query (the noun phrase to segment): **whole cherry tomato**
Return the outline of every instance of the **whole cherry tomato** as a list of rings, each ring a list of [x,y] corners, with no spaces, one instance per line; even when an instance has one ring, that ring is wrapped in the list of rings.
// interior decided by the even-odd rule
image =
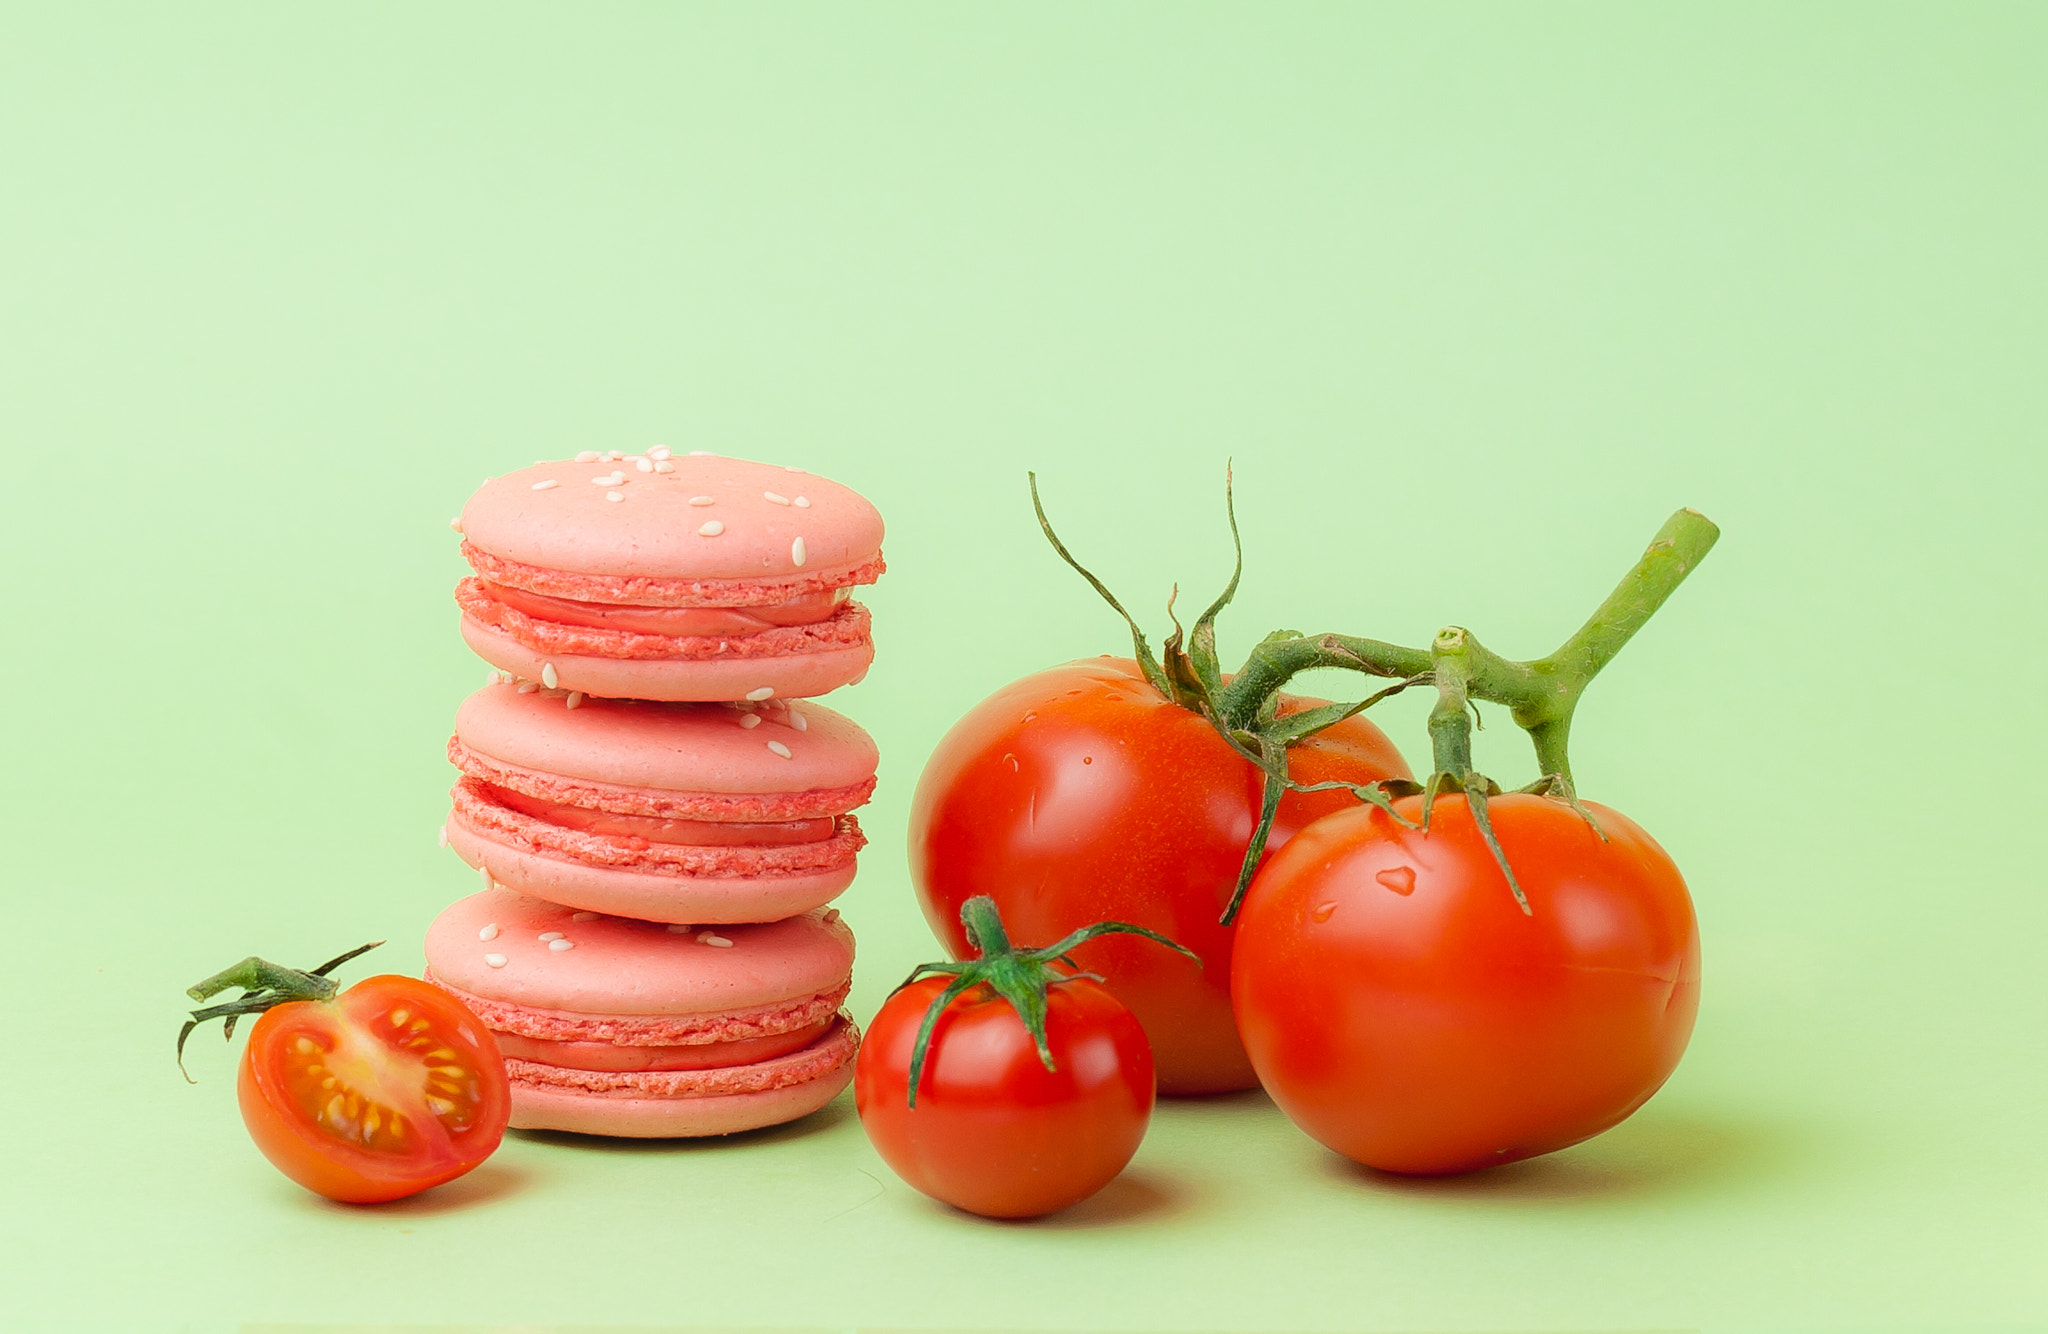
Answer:
[[[1080,978],[1048,990],[1045,1035],[1056,1069],[1046,1069],[1014,1007],[984,988],[968,991],[946,1006],[933,1029],[915,1107],[908,1104],[908,1079],[913,1045],[927,1010],[947,986],[948,978],[921,978],[893,995],[867,1028],[855,1066],[856,1107],[869,1138],[891,1169],[922,1193],[986,1217],[1039,1217],[1085,1199],[1113,1179],[1136,1153],[1154,1102],[1154,1064],[1142,1029],[1130,1012],[1099,984]]]
[[[1131,659],[1104,657],[1073,662],[1020,679],[979,704],[943,738],[918,782],[910,823],[910,868],[928,923],[956,958],[967,948],[957,915],[968,898],[990,895],[1020,938],[1050,940],[1098,919],[1112,918],[1150,928],[1192,949],[1204,961],[1201,969],[1124,935],[1095,940],[1075,952],[1081,967],[1107,977],[1109,989],[1137,1016],[1151,1042],[1163,1094],[1199,1094],[1251,1087],[1257,1081],[1231,1019],[1229,984],[1234,929],[1220,925],[1257,819],[1262,778],[1202,717],[1161,697]],[[1290,772],[1297,781],[1366,783],[1410,774],[1397,749],[1373,723],[1352,717],[1290,749]],[[1268,846],[1277,850],[1305,823],[1359,802],[1342,790],[1284,797]],[[1281,714],[1315,706],[1324,701],[1282,695]]]
[[[1035,1217],[1078,1203],[1103,1187],[1126,1166],[1141,1141],[1154,1101],[1154,1064],[1143,1029],[1127,1009],[1099,983],[1068,971],[1062,960],[1087,940],[1119,933],[1181,947],[1130,924],[1099,921],[1035,951],[1012,948],[995,903],[981,895],[962,906],[962,928],[979,957],[969,962],[922,965],[941,976],[916,977],[892,994],[869,1026],[858,1056],[854,1080],[858,1114],[871,1141],[894,1172],[927,1195],[987,1217]],[[1179,966],[1194,972],[1197,962],[1168,954]]]
[[[465,1174],[497,1149],[509,1120],[510,1098],[503,1061],[492,1035],[464,1005],[430,983],[396,974],[371,977],[327,998],[293,999],[296,978],[325,983],[321,973],[300,973],[251,960],[271,972],[242,974],[226,986],[276,982],[281,987],[193,1015],[196,1019],[258,1013],[240,1065],[237,1096],[245,1125],[258,1148],[281,1172],[309,1190],[340,1202],[375,1203],[405,1197]],[[200,1000],[210,993],[203,983],[191,993]]]
[[[1313,1138],[1362,1164],[1400,1173],[1456,1173],[1554,1151],[1598,1134],[1632,1113],[1660,1087],[1679,1062],[1693,1026],[1699,998],[1699,949],[1693,907],[1677,867],[1647,833],[1618,812],[1587,802],[1605,841],[1567,803],[1546,797],[1507,794],[1487,802],[1492,825],[1529,902],[1524,914],[1478,831],[1465,796],[1440,796],[1425,832],[1363,806],[1311,824],[1265,865],[1249,889],[1240,919],[1232,991],[1240,1029],[1260,1079],[1284,1112]],[[1419,797],[1393,803],[1410,820],[1420,820]]]

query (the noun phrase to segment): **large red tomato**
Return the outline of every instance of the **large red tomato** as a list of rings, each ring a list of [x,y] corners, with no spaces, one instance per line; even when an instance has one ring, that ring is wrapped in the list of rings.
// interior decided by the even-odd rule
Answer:
[[[1017,939],[1049,940],[1106,918],[1151,928],[1198,953],[1203,967],[1132,935],[1100,937],[1074,952],[1081,967],[1104,975],[1112,992],[1138,1017],[1152,1045],[1162,1094],[1199,1094],[1251,1087],[1257,1082],[1231,1018],[1229,980],[1234,929],[1220,925],[1260,808],[1261,774],[1227,745],[1206,720],[1157,694],[1131,659],[1105,657],[1068,663],[1019,680],[978,705],[947,734],[927,764],[914,797],[909,839],[912,874],[929,925],[955,957],[968,957],[960,906],[975,894],[993,897]],[[1364,783],[1410,774],[1399,753],[1379,728],[1353,717],[1290,750],[1290,772],[1298,781]],[[1313,818],[1360,803],[1342,790],[1315,794],[1291,793],[1282,801],[1268,847],[1278,848]],[[1283,714],[1324,702],[1282,695]]]
[[[1545,797],[1507,794],[1488,801],[1490,820],[1530,904],[1523,913],[1460,796],[1440,797],[1426,833],[1364,806],[1314,823],[1264,866],[1242,907],[1233,977],[1236,1014],[1250,1057],[1269,1093],[1296,1124],[1330,1148],[1369,1166],[1402,1173],[1456,1173],[1561,1149],[1610,1128],[1646,1101],[1676,1068],[1692,1029],[1699,999],[1699,948],[1692,903],[1675,865],[1647,833],[1616,811],[1587,803],[1608,838],[1604,843],[1567,804]],[[1421,800],[1408,797],[1394,808],[1419,821]]]

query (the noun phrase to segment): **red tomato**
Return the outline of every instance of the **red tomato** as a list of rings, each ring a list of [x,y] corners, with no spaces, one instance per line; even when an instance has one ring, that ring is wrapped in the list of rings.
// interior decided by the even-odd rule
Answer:
[[[1660,1087],[1680,1060],[1694,1023],[1699,993],[1699,947],[1692,904],[1676,866],[1646,832],[1617,812],[1587,802],[1609,839],[1605,843],[1562,801],[1506,794],[1487,803],[1492,824],[1531,906],[1522,913],[1460,795],[1438,798],[1429,831],[1405,829],[1382,812],[1363,807],[1323,819],[1301,832],[1254,880],[1241,915],[1232,994],[1240,1027],[1259,1077],[1284,1112],[1313,1138],[1362,1164],[1402,1173],[1456,1173],[1549,1152],[1594,1136],[1628,1116]],[[1420,798],[1407,798],[1394,807],[1419,821]]]
[[[1234,929],[1219,925],[1258,816],[1260,773],[1229,748],[1207,721],[1154,692],[1132,660],[1105,657],[1068,663],[1016,681],[977,706],[946,735],[925,768],[915,794],[910,829],[911,872],[929,925],[955,957],[968,957],[959,908],[975,894],[993,897],[1017,939],[1052,940],[1089,923],[1109,918],[1148,927],[1197,952],[1202,969],[1136,936],[1104,936],[1074,951],[1081,968],[1104,975],[1112,992],[1138,1017],[1152,1045],[1162,1093],[1197,1094],[1251,1087],[1257,1082],[1231,1019],[1229,984]],[[1363,783],[1410,774],[1394,745],[1371,722],[1353,717],[1292,749],[1289,770],[1297,780]],[[1268,845],[1276,849],[1315,817],[1359,804],[1348,792],[1286,795]],[[1283,714],[1325,702],[1282,695]]]
[[[240,1068],[238,1092],[243,1118],[257,1146],[285,1175],[314,1192],[341,1201],[367,1204],[400,1198],[459,1177],[494,1152],[507,1126],[511,1104],[503,1062],[492,1035],[464,1006],[428,982],[385,974],[360,981],[329,1001],[292,1001],[264,1011],[252,1029]]]
[[[1035,1217],[1072,1205],[1101,1189],[1125,1167],[1141,1141],[1154,1101],[1154,1066],[1143,1030],[1130,1012],[1100,985],[1084,979],[1057,983],[1047,989],[1046,1038],[1056,1069],[1047,1070],[1013,1004],[980,985],[961,993],[939,1016],[930,1039],[915,1107],[908,1105],[908,1076],[915,1038],[929,1008],[952,979],[939,975],[912,982],[891,996],[866,1031],[855,1066],[856,1104],[864,1129],[889,1167],[919,1191],[965,1210],[996,1218]]]

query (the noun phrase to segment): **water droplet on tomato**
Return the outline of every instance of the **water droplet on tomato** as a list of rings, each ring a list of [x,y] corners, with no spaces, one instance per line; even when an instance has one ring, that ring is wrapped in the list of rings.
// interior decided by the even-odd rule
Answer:
[[[1121,701],[1124,697],[1119,694],[1111,693],[1104,696],[1106,701],[1115,702]]]
[[[1406,865],[1382,870],[1376,874],[1376,879],[1381,885],[1398,894],[1405,895],[1412,893],[1416,877],[1414,870]]]
[[[1319,924],[1328,921],[1338,906],[1335,901],[1329,901],[1317,905],[1312,912],[1312,919]]]
[[[1025,713],[1022,721],[1026,723],[1033,721],[1038,716],[1034,711]]]
[[[1066,696],[1071,697],[1078,697],[1084,694],[1084,691],[1080,689],[1074,689],[1065,692]]]
[[[1005,764],[1009,767],[1012,772],[1018,772],[1020,769],[1020,764],[1016,756],[1010,753],[1006,753],[1003,758]]]

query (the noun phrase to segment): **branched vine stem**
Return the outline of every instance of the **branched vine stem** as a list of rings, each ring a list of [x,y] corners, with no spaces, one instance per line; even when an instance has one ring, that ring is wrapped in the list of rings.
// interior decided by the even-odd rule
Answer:
[[[1540,777],[1528,789],[1567,801],[1593,824],[1574,790],[1567,744],[1575,711],[1589,683],[1668,598],[1716,542],[1720,530],[1700,512],[1681,508],[1666,521],[1638,559],[1582,626],[1549,655],[1525,662],[1494,653],[1466,628],[1447,625],[1426,649],[1344,634],[1274,633],[1258,644],[1235,675],[1223,675],[1215,653],[1215,618],[1238,589],[1243,554],[1227,473],[1226,506],[1237,559],[1229,584],[1184,637],[1179,625],[1156,656],[1135,620],[1100,580],[1075,559],[1051,528],[1031,475],[1031,497],[1042,529],[1054,548],[1127,622],[1141,671],[1161,694],[1207,718],[1235,751],[1260,769],[1266,782],[1260,817],[1223,921],[1232,921],[1264,848],[1282,792],[1302,787],[1287,775],[1286,748],[1400,690],[1433,682],[1439,697],[1429,717],[1433,770],[1424,786],[1424,823],[1439,792],[1463,792],[1516,900],[1529,910],[1506,855],[1493,835],[1485,803],[1499,788],[1472,766],[1470,735],[1478,700],[1503,705],[1532,741]],[[1398,682],[1355,705],[1332,705],[1277,717],[1274,705],[1281,689],[1300,672],[1333,667]],[[1356,790],[1362,798],[1384,806],[1386,794]]]

